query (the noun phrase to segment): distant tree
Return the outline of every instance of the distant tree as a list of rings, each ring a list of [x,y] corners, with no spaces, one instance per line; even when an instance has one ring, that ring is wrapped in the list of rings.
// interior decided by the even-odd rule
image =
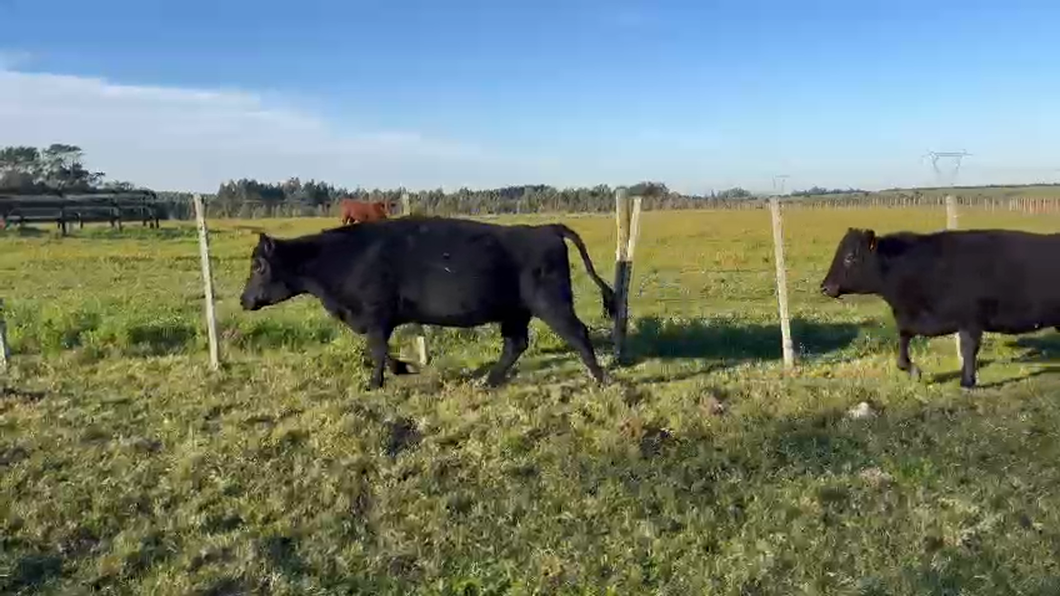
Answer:
[[[820,196],[842,194],[864,194],[867,192],[860,189],[855,189],[851,188],[845,189],[830,189],[818,186],[814,186],[809,189],[803,190],[799,190],[791,192],[791,196],[795,197]]]
[[[753,198],[753,194],[751,192],[740,187],[735,187],[721,191],[716,194],[716,198],[721,200],[742,199],[746,199]]]
[[[40,157],[40,152],[36,147],[20,146],[0,148],[0,189],[16,190],[22,192],[32,191],[36,186],[41,166]]]
[[[104,173],[91,171],[83,165],[83,152],[79,146],[62,144],[53,144],[43,150],[26,146],[6,147],[0,150],[0,188],[16,190],[23,192],[67,191],[83,191],[96,188],[104,177]]]
[[[125,181],[107,181],[102,184],[102,189],[115,192],[128,192],[136,189],[136,185],[131,182]]]

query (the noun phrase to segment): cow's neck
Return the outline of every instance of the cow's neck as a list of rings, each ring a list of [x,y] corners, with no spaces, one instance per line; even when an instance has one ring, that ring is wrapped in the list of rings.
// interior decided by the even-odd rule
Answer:
[[[359,322],[357,305],[347,300],[341,299],[335,291],[313,277],[302,277],[301,283],[305,292],[317,298],[325,309],[332,315],[358,331],[362,331],[363,325]]]
[[[338,304],[338,298],[333,291],[324,284],[313,278],[309,277],[302,277],[299,282],[302,288],[305,292],[314,296],[322,302],[328,310],[332,310],[331,304]]]

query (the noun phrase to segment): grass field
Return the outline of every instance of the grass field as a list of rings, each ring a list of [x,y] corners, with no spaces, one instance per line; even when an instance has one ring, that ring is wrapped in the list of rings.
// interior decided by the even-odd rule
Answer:
[[[501,344],[496,329],[427,331],[434,361],[421,375],[388,379],[384,391],[364,392],[368,371],[360,365],[363,341],[327,317],[315,299],[302,298],[255,313],[241,313],[238,303],[258,225],[284,237],[333,225],[329,220],[214,221],[212,243],[225,371],[208,373],[197,240],[192,226],[167,224],[160,230],[84,230],[62,240],[50,232],[0,234],[0,297],[5,299],[14,366],[0,381],[0,593],[298,594],[1034,594],[1060,594],[1060,385],[1048,358],[1060,345],[1054,331],[1022,337],[987,336],[977,392],[959,390],[953,338],[915,342],[912,356],[926,374],[918,383],[895,369],[896,332],[883,302],[873,298],[829,300],[816,289],[847,226],[927,230],[945,225],[942,210],[883,210],[791,211],[785,218],[794,339],[803,357],[796,375],[782,375],[768,212],[646,212],[631,287],[631,344],[636,364],[613,372],[617,384],[594,389],[573,353],[539,322],[511,383],[495,392],[471,386],[473,371],[497,358]],[[583,234],[599,271],[610,274],[614,252],[613,217],[522,217],[522,221],[561,219]],[[597,293],[577,258],[572,258],[579,314],[592,328],[605,364],[611,351]],[[961,226],[1060,230],[1060,217],[968,212]],[[863,401],[876,415],[854,420],[845,413]],[[411,349],[407,334],[391,344]]]

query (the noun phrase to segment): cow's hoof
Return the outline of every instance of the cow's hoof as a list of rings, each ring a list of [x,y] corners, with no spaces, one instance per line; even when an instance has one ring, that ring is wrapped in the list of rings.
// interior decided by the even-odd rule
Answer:
[[[907,372],[907,373],[912,380],[916,381],[920,381],[922,377],[922,371],[915,364],[911,364]]]
[[[487,374],[487,375],[477,378],[471,381],[471,385],[480,389],[494,389],[503,383],[503,379],[498,379],[492,375]]]
[[[972,390],[976,388],[977,384],[975,379],[968,380],[963,378],[960,382],[960,387],[965,390]]]

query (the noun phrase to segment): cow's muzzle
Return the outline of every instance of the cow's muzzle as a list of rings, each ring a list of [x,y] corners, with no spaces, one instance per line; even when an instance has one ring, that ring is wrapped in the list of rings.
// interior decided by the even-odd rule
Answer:
[[[838,284],[822,282],[820,288],[822,293],[827,296],[831,298],[838,298],[840,295],[840,290]]]
[[[255,311],[261,309],[261,302],[255,299],[244,294],[241,296],[240,301],[242,309],[248,311]]]

